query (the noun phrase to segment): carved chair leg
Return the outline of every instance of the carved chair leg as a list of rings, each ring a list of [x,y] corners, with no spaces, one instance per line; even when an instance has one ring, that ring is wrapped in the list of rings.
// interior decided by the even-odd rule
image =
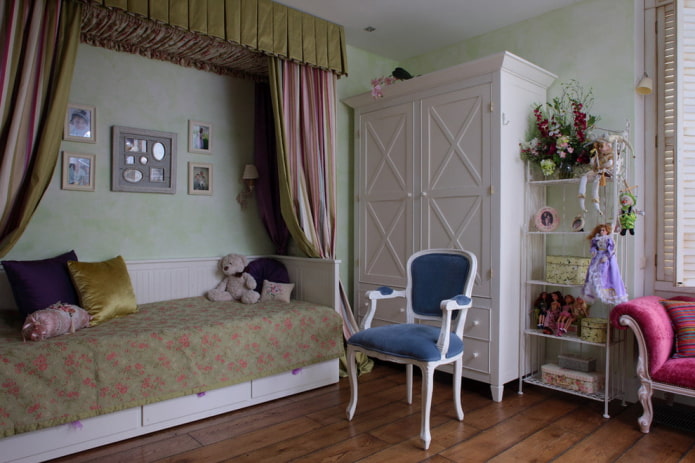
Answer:
[[[349,377],[351,392],[351,397],[346,412],[348,421],[351,421],[354,415],[356,408],[358,397],[358,386],[356,360],[356,351],[350,346],[348,346],[347,353],[347,372]]]
[[[462,361],[462,357],[454,363],[453,386],[453,394],[454,404],[458,420],[462,421],[464,417],[464,414],[461,403],[461,389]]]
[[[426,366],[422,368],[422,399],[421,422],[421,430],[420,437],[423,443],[424,450],[428,449],[431,441],[430,424],[430,416],[432,399],[434,367]]]
[[[651,424],[653,417],[653,412],[652,397],[653,391],[650,383],[641,382],[642,384],[638,391],[638,396],[643,408],[643,415],[637,419],[642,433],[649,433]]]
[[[413,395],[412,391],[413,381],[413,364],[406,364],[406,377],[407,399],[407,403],[412,405],[412,399]]]

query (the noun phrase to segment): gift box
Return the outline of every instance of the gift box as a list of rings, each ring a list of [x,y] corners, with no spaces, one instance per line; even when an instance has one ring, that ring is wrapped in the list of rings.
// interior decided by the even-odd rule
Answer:
[[[594,358],[582,356],[578,354],[560,354],[558,357],[558,363],[561,368],[586,372],[592,372],[596,370],[596,359]]]
[[[606,341],[608,319],[587,317],[581,320],[581,333],[580,338],[586,341],[601,343],[605,343]]]
[[[577,285],[584,284],[588,267],[589,267],[590,258],[571,256],[556,256],[548,255],[546,257],[545,280],[551,283]]]
[[[542,376],[542,381],[548,384],[583,393],[590,394],[602,392],[604,383],[604,377],[601,373],[593,372],[584,372],[562,368],[554,364],[546,364],[541,366]]]

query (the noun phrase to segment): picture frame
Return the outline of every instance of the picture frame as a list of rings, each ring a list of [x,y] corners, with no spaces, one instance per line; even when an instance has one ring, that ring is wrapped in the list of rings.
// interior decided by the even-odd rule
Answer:
[[[96,143],[96,107],[78,104],[68,104],[64,124],[64,130],[63,139],[67,141],[73,141],[87,143]]]
[[[213,195],[213,165],[210,163],[188,162],[188,195]]]
[[[543,207],[535,214],[534,219],[534,223],[538,231],[545,232],[551,232],[557,229],[560,223],[560,219],[558,213],[554,208],[550,207]]]
[[[584,231],[585,221],[582,215],[577,215],[573,220],[571,224],[571,230],[574,232],[582,232]]]
[[[176,174],[177,134],[172,132],[166,132],[119,126],[113,126],[112,143],[112,166],[111,191],[175,194],[176,190]]]
[[[212,153],[212,131],[213,127],[212,124],[205,122],[190,120],[188,122],[188,151],[193,153],[210,154]]]
[[[63,160],[62,165],[62,177],[61,188],[65,190],[95,191],[95,154],[90,154],[78,153],[63,151],[62,156]]]

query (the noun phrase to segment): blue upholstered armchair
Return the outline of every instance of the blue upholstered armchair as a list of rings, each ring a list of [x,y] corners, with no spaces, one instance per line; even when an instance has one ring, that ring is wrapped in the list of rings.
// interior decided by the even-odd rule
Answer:
[[[463,421],[463,411],[461,405],[461,382],[463,347],[462,335],[467,312],[472,304],[471,296],[477,268],[477,258],[468,251],[449,249],[435,249],[417,252],[410,257],[407,264],[407,285],[405,290],[399,291],[384,287],[366,293],[371,302],[369,311],[362,324],[362,329],[347,341],[347,366],[351,389],[351,398],[347,410],[348,420],[352,420],[357,406],[358,386],[355,358],[357,352],[362,352],[371,357],[406,365],[407,401],[412,404],[412,387],[413,365],[418,366],[422,373],[421,437],[425,449],[429,448],[431,439],[430,428],[430,415],[434,370],[441,365],[454,363],[453,379],[454,403],[458,419]],[[406,298],[406,323],[371,328],[371,323],[379,300],[397,297]],[[455,326],[452,333],[452,322]]]

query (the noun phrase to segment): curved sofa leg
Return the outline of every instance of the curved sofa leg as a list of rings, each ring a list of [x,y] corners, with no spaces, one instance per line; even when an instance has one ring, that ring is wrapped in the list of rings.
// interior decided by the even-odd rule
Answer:
[[[651,424],[653,417],[652,395],[653,393],[651,383],[643,382],[638,392],[638,395],[643,408],[643,415],[637,419],[642,433],[649,433]]]

